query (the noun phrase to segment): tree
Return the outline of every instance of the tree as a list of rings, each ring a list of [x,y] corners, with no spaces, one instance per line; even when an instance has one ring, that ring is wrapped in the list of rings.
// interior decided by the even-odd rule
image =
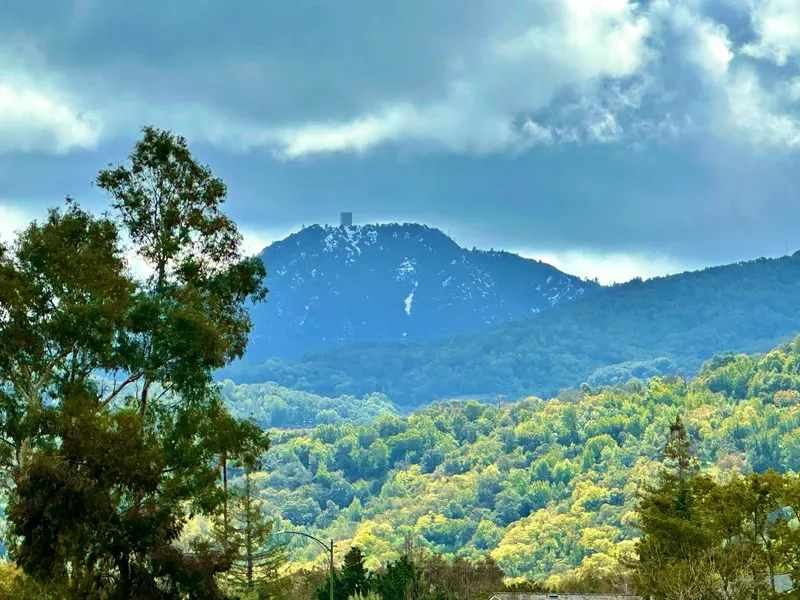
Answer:
[[[340,578],[343,595],[344,600],[357,595],[367,595],[369,588],[368,574],[364,564],[365,556],[359,547],[352,547],[345,556]]]
[[[407,553],[388,565],[385,573],[378,578],[377,587],[382,599],[383,600],[422,600],[421,590],[420,571],[408,553]]]
[[[637,547],[639,558],[636,568],[636,585],[642,594],[676,598],[700,597],[711,576],[708,567],[708,550],[713,544],[699,508],[708,494],[714,489],[714,485],[709,478],[694,475],[694,461],[685,428],[679,416],[671,424],[664,452],[664,466],[661,471],[658,484],[648,490],[639,507],[639,518],[642,534]],[[664,590],[666,585],[680,587],[676,589]]]
[[[11,247],[0,245],[0,441],[6,450],[0,454],[10,491],[8,510],[11,555],[27,575],[64,586],[72,598],[222,598],[216,575],[230,569],[231,557],[205,544],[179,542],[184,523],[191,514],[213,514],[224,501],[215,464],[221,458],[264,452],[269,445],[266,434],[250,424],[229,417],[211,373],[243,354],[251,325],[245,303],[265,298],[264,267],[258,259],[241,257],[241,236],[220,208],[225,198],[225,186],[192,158],[184,139],[148,126],[125,164],[100,172],[96,183],[110,193],[114,216],[92,217],[69,198],[63,210],[51,210],[45,222],[30,224]],[[132,277],[123,258],[123,233],[152,274],[143,280]]]
[[[232,557],[232,567],[226,578],[232,589],[245,597],[269,598],[282,583],[281,568],[286,564],[285,548],[281,546],[269,546],[274,523],[267,519],[257,498],[251,475],[257,463],[248,460],[243,478],[243,484],[234,488],[229,510],[225,511],[217,521],[214,528],[214,536],[225,552]]]
[[[360,548],[352,547],[345,556],[341,571],[334,574],[334,600],[348,600],[352,597],[368,596],[370,583],[367,571],[364,564],[364,555]],[[327,600],[330,596],[330,581],[326,581],[316,589],[316,599],[321,600]]]
[[[684,482],[691,478],[697,472],[698,468],[696,461],[693,455],[691,446],[686,429],[679,415],[677,415],[670,427],[664,453],[666,469],[674,471],[673,476],[680,482]]]

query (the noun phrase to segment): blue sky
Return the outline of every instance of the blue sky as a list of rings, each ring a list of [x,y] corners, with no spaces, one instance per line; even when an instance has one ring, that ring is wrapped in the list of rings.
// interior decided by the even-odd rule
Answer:
[[[0,235],[6,235],[69,195],[98,210],[105,200],[88,185],[99,168],[124,158],[145,123],[185,134],[195,154],[225,179],[230,191],[228,211],[238,221],[253,249],[309,223],[335,223],[341,210],[353,210],[356,222],[419,221],[448,230],[462,245],[511,250],[545,259],[573,273],[613,281],[790,252],[800,248],[800,3],[796,0],[431,0],[339,0],[191,1],[0,0]]]

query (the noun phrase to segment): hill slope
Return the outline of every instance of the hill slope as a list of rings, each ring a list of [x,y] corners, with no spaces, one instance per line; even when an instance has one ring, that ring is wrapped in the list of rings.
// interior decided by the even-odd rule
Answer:
[[[765,351],[800,331],[800,256],[775,259],[763,259],[600,289],[578,302],[565,303],[558,309],[470,334],[444,340],[404,344],[362,344],[314,354],[292,361],[269,360],[257,367],[242,368],[228,376],[238,381],[270,381],[328,396],[382,393],[398,404],[418,404],[435,399],[467,395],[500,393],[518,397],[528,394],[551,396],[563,387],[576,386],[598,374],[599,369],[631,361],[650,361],[659,366],[654,372],[676,370],[689,375],[711,356],[729,349],[744,352]]]
[[[258,360],[273,356],[291,356],[359,341],[394,341],[439,338],[473,331],[535,313],[600,287],[563,273],[549,265],[505,252],[485,252],[461,248],[441,231],[417,224],[341,227],[311,226],[267,247],[260,255],[267,268],[270,292],[267,302],[252,308],[254,328],[247,360]]]
[[[561,587],[569,576],[609,573],[619,566],[619,559],[631,553],[636,535],[635,511],[642,485],[654,482],[671,421],[680,413],[694,444],[700,465],[713,476],[732,472],[793,471],[800,465],[800,340],[762,356],[721,356],[707,364],[692,384],[676,378],[654,379],[647,387],[636,383],[617,389],[584,389],[583,393],[546,401],[534,398],[497,407],[468,402],[434,405],[405,419],[385,417],[370,425],[324,425],[313,430],[273,432],[265,472],[256,476],[268,513],[281,520],[277,528],[302,527],[323,539],[336,538],[338,552],[343,554],[351,543],[361,546],[373,565],[396,558],[407,536],[439,553],[476,558],[489,553],[509,576],[549,580],[550,587]],[[319,552],[312,543],[299,550],[296,556],[311,559]]]

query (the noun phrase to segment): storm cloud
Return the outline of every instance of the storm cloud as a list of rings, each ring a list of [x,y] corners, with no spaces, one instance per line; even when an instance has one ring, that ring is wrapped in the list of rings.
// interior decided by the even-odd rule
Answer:
[[[584,276],[615,262],[626,266],[621,278],[775,254],[800,248],[797,185],[800,144],[800,4],[794,0],[508,0],[407,0],[400,2],[277,0],[262,3],[194,1],[0,0],[0,209],[0,234],[70,194],[98,207],[102,201],[88,185],[97,169],[124,157],[143,123],[174,129],[187,137],[196,153],[228,182],[231,211],[256,243],[284,235],[303,223],[334,221],[339,210],[354,210],[357,222],[420,221],[449,230],[461,244],[516,250],[579,269]]]

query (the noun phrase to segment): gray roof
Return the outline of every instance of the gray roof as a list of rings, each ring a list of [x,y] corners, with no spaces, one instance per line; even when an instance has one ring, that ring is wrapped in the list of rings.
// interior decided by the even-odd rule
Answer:
[[[497,592],[488,600],[642,600],[640,597],[631,595],[603,594],[578,594],[538,593],[516,592]]]

